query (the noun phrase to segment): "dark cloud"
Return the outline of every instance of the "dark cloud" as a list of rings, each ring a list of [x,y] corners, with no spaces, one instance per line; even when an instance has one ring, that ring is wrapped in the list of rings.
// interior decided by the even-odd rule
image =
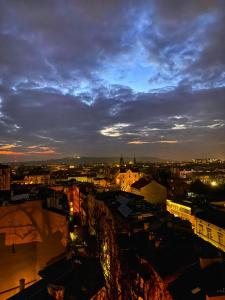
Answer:
[[[124,152],[145,155],[165,156],[169,158],[183,158],[203,155],[225,157],[225,150],[222,142],[225,131],[225,108],[224,102],[225,88],[224,7],[223,1],[200,0],[180,1],[175,0],[139,1],[104,1],[100,0],[90,1],[32,0],[28,1],[2,0],[0,6],[0,153],[5,160],[13,158],[10,151],[25,159],[20,153],[26,153],[27,158],[63,156],[79,153],[81,155],[112,155]],[[141,86],[144,81],[149,84],[138,91],[136,81]]]

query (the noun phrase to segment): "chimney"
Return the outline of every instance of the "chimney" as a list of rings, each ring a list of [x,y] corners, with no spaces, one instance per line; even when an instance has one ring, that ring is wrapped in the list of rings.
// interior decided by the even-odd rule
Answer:
[[[25,287],[25,279],[23,278],[22,277],[19,281],[19,290],[22,291]]]

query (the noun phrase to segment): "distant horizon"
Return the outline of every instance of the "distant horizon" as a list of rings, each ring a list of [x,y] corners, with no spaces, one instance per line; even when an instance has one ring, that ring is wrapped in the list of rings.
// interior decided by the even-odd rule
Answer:
[[[78,164],[84,159],[88,159],[99,160],[99,164],[101,159],[104,160],[117,160],[119,164],[119,161],[121,156],[82,156],[78,158],[74,158],[73,156],[69,156],[65,157],[58,158],[44,159],[36,159],[16,161],[15,160],[9,161],[0,161],[0,164],[11,164],[16,163],[14,164],[27,163],[42,163],[54,161],[73,160]],[[178,162],[190,162],[193,160],[203,160],[207,159],[212,160],[218,160],[225,161],[225,159],[222,159],[214,157],[195,157],[188,159],[184,159],[180,160],[176,159],[170,159],[157,157],[147,156],[135,156],[138,164],[139,162],[138,160],[145,160],[140,162],[148,162],[152,163],[157,162],[166,163],[167,161]],[[123,159],[133,161],[134,156],[124,155],[123,154]],[[60,163],[64,163],[66,162],[62,162]]]

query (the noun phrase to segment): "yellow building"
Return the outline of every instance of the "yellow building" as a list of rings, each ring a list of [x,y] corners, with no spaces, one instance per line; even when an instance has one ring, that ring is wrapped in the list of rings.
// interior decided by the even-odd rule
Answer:
[[[184,220],[188,220],[192,225],[192,227],[196,235],[208,242],[219,249],[225,252],[225,220],[224,216],[225,212],[220,210],[211,209],[210,211],[202,211],[194,215],[190,206],[182,204],[169,200],[166,201],[167,207],[167,211],[175,216],[180,218]]]
[[[122,191],[131,192],[131,185],[135,182],[139,180],[142,176],[139,172],[134,172],[130,170],[129,170],[125,172],[121,172],[117,174],[115,179],[116,183],[120,188]]]
[[[225,223],[224,212],[212,210],[213,211],[207,212],[203,211],[205,212],[198,213],[195,219],[196,220],[195,229],[195,234],[216,247],[225,252]]]
[[[192,210],[190,206],[175,202],[176,201],[168,200],[167,198],[166,203],[166,210],[172,214],[176,217],[178,217],[182,219],[183,220],[187,220],[191,223],[193,228],[195,227],[195,217],[192,213]]]
[[[152,204],[157,205],[165,205],[166,200],[167,196],[167,191],[166,187],[165,187],[154,180],[148,180],[144,178],[140,178],[140,179],[131,185],[131,192],[137,195],[139,195],[143,196],[146,201]]]
[[[48,184],[52,183],[50,181],[50,174],[42,174],[40,175],[29,175],[25,176],[24,180],[24,184]]]

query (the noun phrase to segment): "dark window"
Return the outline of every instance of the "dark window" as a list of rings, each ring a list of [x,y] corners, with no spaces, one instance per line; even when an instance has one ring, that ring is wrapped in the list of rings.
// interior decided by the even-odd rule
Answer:
[[[218,232],[218,240],[219,244],[223,244],[223,234],[220,232]]]

